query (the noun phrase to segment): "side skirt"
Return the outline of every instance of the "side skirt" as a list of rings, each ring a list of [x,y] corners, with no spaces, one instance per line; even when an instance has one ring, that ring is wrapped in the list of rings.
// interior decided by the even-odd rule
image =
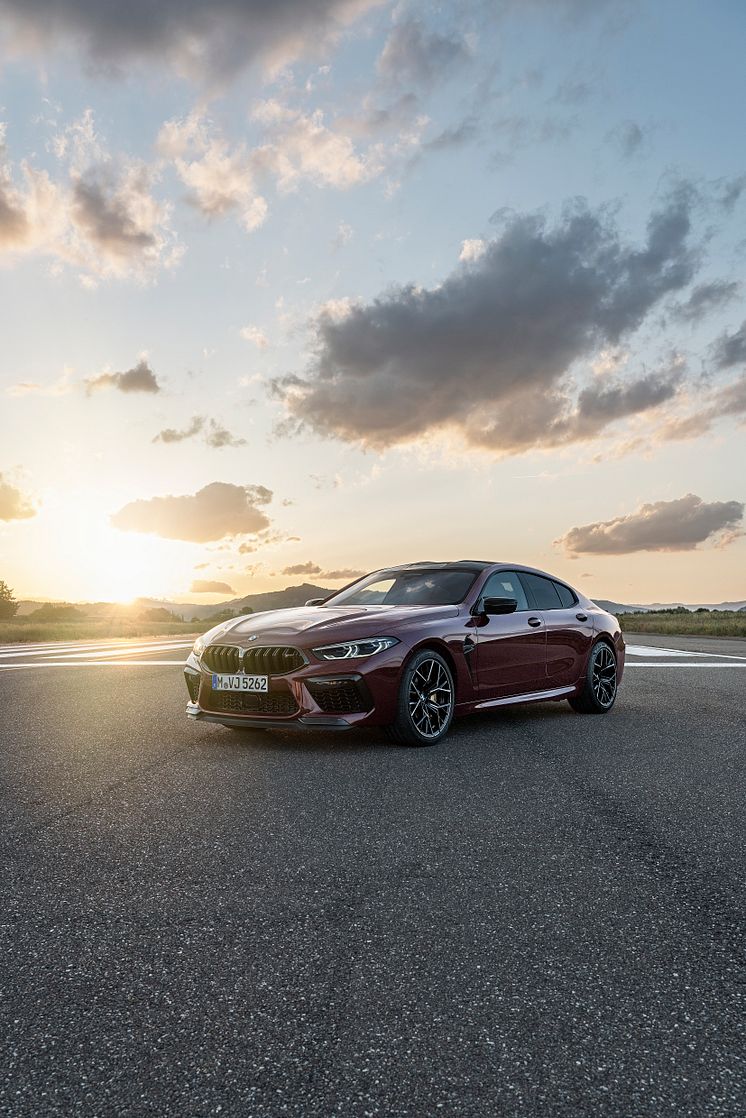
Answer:
[[[574,693],[578,688],[574,685],[548,689],[488,700],[476,703],[471,709],[475,711],[489,709],[496,707],[523,703],[561,698]]]

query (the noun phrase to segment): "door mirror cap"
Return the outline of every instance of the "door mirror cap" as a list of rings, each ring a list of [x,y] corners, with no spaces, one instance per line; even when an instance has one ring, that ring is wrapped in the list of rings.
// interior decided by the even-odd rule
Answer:
[[[501,615],[510,614],[516,612],[518,604],[516,599],[505,597],[487,597],[482,599],[482,612],[487,615]]]
[[[322,598],[313,598],[306,601],[305,604],[306,607],[317,606],[323,603],[326,599]]]

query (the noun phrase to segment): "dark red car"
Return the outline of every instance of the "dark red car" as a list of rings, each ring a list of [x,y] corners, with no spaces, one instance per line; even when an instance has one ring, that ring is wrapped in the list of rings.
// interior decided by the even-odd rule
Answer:
[[[355,726],[384,726],[395,740],[415,745],[433,745],[447,732],[453,717],[515,703],[567,699],[576,712],[605,713],[613,707],[624,666],[625,647],[618,621],[575,589],[543,572],[518,565],[478,561],[447,563],[416,563],[373,572],[325,599],[308,601],[304,607],[260,613],[227,621],[198,639],[184,669],[190,700],[186,711],[192,718],[235,727],[345,729]]]

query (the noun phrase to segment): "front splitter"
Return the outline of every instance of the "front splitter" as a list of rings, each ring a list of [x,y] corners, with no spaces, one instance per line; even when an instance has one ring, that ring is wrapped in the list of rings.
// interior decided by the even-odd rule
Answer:
[[[302,731],[325,730],[348,730],[352,725],[343,718],[327,717],[302,718],[290,720],[276,720],[264,718],[231,717],[206,711],[195,704],[189,703],[186,709],[188,717],[196,721],[213,723],[233,728],[245,728]]]

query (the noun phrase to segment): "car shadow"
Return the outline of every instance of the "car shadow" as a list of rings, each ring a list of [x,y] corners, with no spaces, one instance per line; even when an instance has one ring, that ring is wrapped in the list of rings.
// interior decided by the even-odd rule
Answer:
[[[200,734],[199,743],[210,749],[220,748],[227,751],[317,755],[343,755],[377,751],[389,753],[395,752],[407,754],[427,755],[432,751],[427,747],[414,747],[391,742],[381,728],[353,729],[346,731],[293,731],[248,729],[232,730],[223,726],[199,726]],[[510,732],[510,728],[569,719],[577,717],[566,703],[527,704],[501,708],[495,711],[479,713],[456,719],[441,746],[458,742],[466,743],[470,738],[478,741],[486,731],[493,731],[497,737]],[[437,744],[432,750],[435,755],[439,747]]]
[[[365,751],[401,749],[379,730],[319,731],[292,731],[252,729],[236,730],[215,726],[200,728],[202,732],[200,742],[207,748],[218,748],[232,752],[293,753],[324,755],[358,754]]]

